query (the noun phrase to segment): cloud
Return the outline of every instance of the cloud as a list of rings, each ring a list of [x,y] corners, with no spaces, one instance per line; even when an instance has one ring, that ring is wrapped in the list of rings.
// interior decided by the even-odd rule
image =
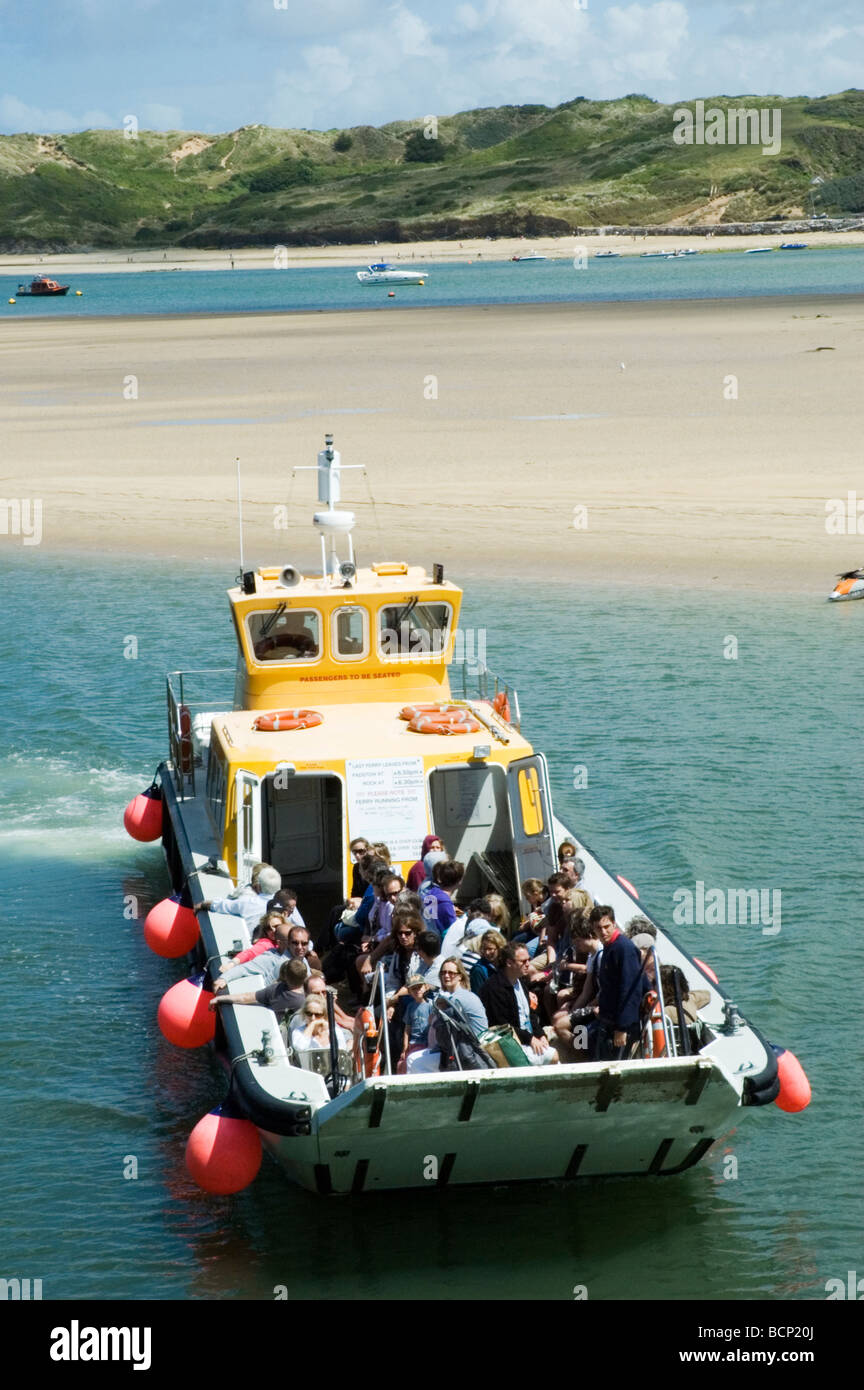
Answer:
[[[121,125],[118,120],[102,110],[90,109],[83,112],[73,113],[61,108],[46,108],[29,105],[12,94],[0,94],[0,127],[17,132],[27,132],[48,134],[78,131],[90,128],[109,128]]]

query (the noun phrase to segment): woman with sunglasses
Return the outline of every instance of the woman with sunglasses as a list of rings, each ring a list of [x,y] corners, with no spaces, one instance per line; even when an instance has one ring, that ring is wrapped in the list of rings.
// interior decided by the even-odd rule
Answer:
[[[451,956],[444,959],[439,967],[440,983],[440,992],[447,1004],[455,1010],[478,1039],[488,1026],[486,1011],[479,997],[470,990],[468,976],[461,961],[455,957]],[[434,1016],[429,1028],[428,1045],[425,1049],[409,1054],[406,1058],[406,1071],[410,1074],[418,1072],[436,1072],[441,1069],[440,1025],[435,1023]]]

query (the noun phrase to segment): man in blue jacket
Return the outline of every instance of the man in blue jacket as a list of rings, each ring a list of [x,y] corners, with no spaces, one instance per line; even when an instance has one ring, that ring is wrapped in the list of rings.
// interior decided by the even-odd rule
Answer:
[[[620,1060],[628,1056],[633,1043],[639,1039],[641,1031],[640,1010],[643,995],[648,987],[643,975],[641,953],[631,940],[620,931],[615,922],[614,908],[607,905],[596,905],[588,916],[594,935],[603,940],[603,950],[598,969],[598,1030],[596,1044],[596,1060]]]

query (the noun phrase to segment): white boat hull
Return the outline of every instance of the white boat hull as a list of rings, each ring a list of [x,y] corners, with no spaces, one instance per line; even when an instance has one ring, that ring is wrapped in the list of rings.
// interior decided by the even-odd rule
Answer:
[[[428,273],[424,271],[415,272],[405,271],[377,272],[360,271],[356,273],[358,281],[362,284],[408,284],[421,285],[425,283]]]
[[[660,929],[657,936],[661,960],[681,964],[690,980],[710,991],[711,1003],[703,1013],[711,1038],[697,1055],[658,1059],[370,1078],[331,1100],[320,1074],[291,1064],[271,1012],[256,1006],[222,1011],[221,1017],[239,1099],[261,1132],[262,1141],[295,1182],[320,1194],[605,1176],[670,1174],[699,1162],[713,1142],[739,1120],[742,1105],[765,1104],[775,1097],[776,1062],[769,1046],[745,1021],[734,1034],[723,1030],[723,994]],[[177,800],[170,769],[160,768],[167,828],[165,849],[175,882],[185,880],[198,901],[224,894],[227,880],[214,876],[205,863],[215,850],[201,796]],[[597,901],[611,903],[621,923],[641,909],[637,899],[582,846],[586,886]],[[237,931],[237,918],[204,913],[199,916],[203,957],[224,955]],[[268,1064],[255,1058],[266,1029],[275,1055]],[[557,838],[574,838],[555,818]]]

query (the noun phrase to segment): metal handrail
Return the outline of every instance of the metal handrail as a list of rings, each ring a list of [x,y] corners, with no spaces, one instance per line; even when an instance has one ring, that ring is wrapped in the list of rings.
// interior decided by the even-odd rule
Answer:
[[[670,1036],[671,1027],[666,1015],[666,1003],[663,992],[659,958],[658,958],[656,946],[652,946],[651,951],[654,967],[656,991],[659,999],[664,1035],[665,1047],[665,1056],[670,1057],[677,1054],[677,1046],[673,1053],[674,1041]]]
[[[188,698],[184,682],[188,679],[201,676],[235,676],[234,668],[210,668],[199,670],[169,672],[166,677],[166,699],[170,758],[174,768],[178,792],[181,798],[185,798],[187,785],[192,796],[196,796],[195,761],[194,748],[191,743],[191,729],[183,730],[184,714],[191,720],[192,710],[204,710],[213,706],[214,701],[206,699],[192,700]],[[233,695],[229,706],[233,708]]]
[[[376,994],[380,1002],[381,1012],[381,1030],[383,1030],[384,1048],[383,1048],[386,1067],[385,1074],[389,1075],[393,1074],[387,1013],[387,1000],[385,982],[385,974],[383,962],[379,962],[374,977],[368,1005],[373,1011],[373,1018]]]
[[[473,666],[469,662],[452,663],[451,672],[461,668],[462,682],[462,698],[466,700],[480,700],[491,704],[499,694],[504,694],[510,707],[511,718],[509,722],[517,731],[521,731],[521,711],[518,694],[515,687],[493,672],[483,662]],[[469,690],[469,669],[474,681],[474,688]]]

